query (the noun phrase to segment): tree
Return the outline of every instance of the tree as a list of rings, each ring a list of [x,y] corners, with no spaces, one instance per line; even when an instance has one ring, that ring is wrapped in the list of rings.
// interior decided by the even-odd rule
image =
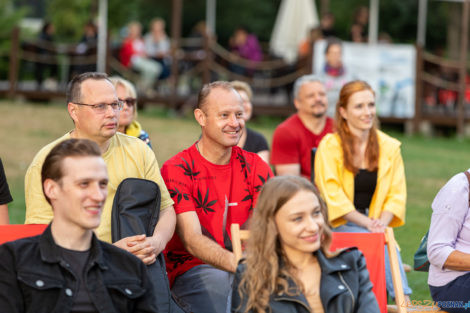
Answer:
[[[19,9],[14,9],[12,0],[0,0],[0,56],[8,56],[11,48],[11,42],[10,40],[12,31],[18,24],[21,19],[27,13],[27,9],[23,8]],[[8,58],[0,58],[0,72],[2,77],[5,76],[8,70]]]
[[[83,33],[83,28],[87,21],[93,18],[90,14],[90,8],[91,0],[48,0],[47,3],[46,16],[46,20],[50,21],[55,26],[57,40],[63,42],[75,42],[79,40]]]

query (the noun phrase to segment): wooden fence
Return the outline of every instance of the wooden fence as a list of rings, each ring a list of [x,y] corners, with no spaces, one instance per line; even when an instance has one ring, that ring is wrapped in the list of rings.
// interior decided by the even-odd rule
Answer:
[[[196,100],[197,90],[201,85],[215,79],[233,80],[235,79],[247,81],[255,90],[256,95],[267,95],[280,88],[287,90],[288,96],[295,79],[312,71],[312,55],[292,65],[278,59],[251,62],[231,53],[215,42],[206,37],[200,38],[183,38],[178,40],[177,45],[173,44],[171,54],[171,74],[167,79],[158,83],[162,87],[156,95],[151,97],[139,94],[139,103],[147,105],[161,105],[178,110],[193,104]],[[470,120],[470,86],[467,91],[467,79],[466,62],[445,59],[424,51],[418,45],[416,64],[416,86],[415,115],[412,119],[392,118],[381,118],[382,123],[398,123],[407,125],[410,131],[418,132],[423,124],[438,126],[455,127],[460,135],[464,135],[466,123]],[[31,46],[38,43],[21,42],[19,29],[15,28],[11,35],[11,47],[9,58],[8,83],[0,85],[0,95],[11,97],[19,95],[31,99],[47,100],[64,97],[65,83],[59,86],[59,90],[47,90],[21,87],[21,66],[28,62],[33,64],[39,62],[64,63],[70,66],[88,64],[96,64],[96,55],[78,56],[71,52],[77,47],[74,45],[45,48],[51,49],[51,57],[45,61]],[[290,97],[276,103],[273,97],[265,96],[254,97],[254,114],[287,116],[295,111]],[[109,45],[106,71],[111,74],[119,74],[134,82],[139,75],[120,64],[114,49]],[[181,93],[182,84],[191,85],[195,80],[197,88]],[[243,75],[232,69],[236,67],[246,69]]]

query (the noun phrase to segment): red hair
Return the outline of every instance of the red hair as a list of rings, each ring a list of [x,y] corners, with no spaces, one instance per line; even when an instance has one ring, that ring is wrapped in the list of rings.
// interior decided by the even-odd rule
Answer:
[[[355,143],[357,139],[351,132],[346,121],[340,113],[340,108],[346,109],[352,95],[361,91],[368,90],[375,94],[369,84],[364,81],[356,80],[348,83],[343,86],[340,92],[338,101],[336,107],[335,117],[336,129],[341,140],[341,144],[343,152],[344,166],[350,171],[355,174],[359,171],[358,167],[354,165],[353,158],[356,152],[354,149]],[[365,153],[365,157],[368,171],[373,171],[377,170],[378,166],[379,148],[377,135],[378,121],[376,117],[374,117],[374,121],[369,133],[369,136]]]

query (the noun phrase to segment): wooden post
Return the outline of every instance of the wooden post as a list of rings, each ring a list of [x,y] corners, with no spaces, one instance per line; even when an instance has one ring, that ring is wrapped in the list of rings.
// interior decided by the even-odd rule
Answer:
[[[423,107],[422,109],[423,99],[423,86],[424,82],[422,80],[423,62],[424,64],[423,56],[423,52],[424,48],[418,44],[416,46],[416,63],[415,92],[416,90],[415,97],[415,113],[413,118],[413,122],[412,133],[418,133],[419,129],[422,119],[422,113]]]
[[[459,95],[457,111],[457,133],[460,138],[464,135],[465,109],[465,95],[466,83],[467,61],[468,30],[468,26],[469,0],[464,0],[463,5],[462,15],[461,36],[460,56],[459,77]]]
[[[18,79],[18,74],[19,66],[18,68],[19,60],[19,36],[20,32],[19,27],[14,27],[12,31],[11,38],[11,44],[9,62],[9,87],[8,96],[11,97],[15,96]]]
[[[312,46],[307,56],[306,65],[305,63],[306,68],[305,69],[305,73],[306,73],[310,74],[314,72],[314,43],[312,43]]]
[[[110,33],[109,30],[106,39],[106,45],[107,49],[106,50],[105,69],[106,73],[109,74],[111,73],[111,69],[110,62],[112,55],[112,48],[110,38]],[[98,55],[96,55],[96,61],[98,64]]]
[[[392,228],[387,227],[385,231],[385,237],[387,245],[387,249],[389,253],[390,269],[392,275],[392,279],[395,293],[395,302],[397,306],[397,313],[407,313],[407,310],[404,304],[405,300],[402,281],[400,274],[399,264],[397,250],[397,245]]]
[[[171,76],[170,80],[172,88],[171,92],[170,101],[170,107],[175,108],[177,103],[177,99],[178,73],[178,68],[179,58],[178,54],[180,47],[181,32],[182,16],[182,7],[183,5],[182,0],[172,0],[172,14],[171,37],[172,37],[171,48],[172,61],[171,68]]]
[[[202,61],[204,65],[203,68],[203,74],[202,72],[203,78],[203,84],[205,84],[210,83],[211,77],[211,63],[213,60],[213,55],[212,55],[210,47],[211,43],[211,38],[207,31],[204,34],[203,41],[204,39],[203,45],[205,56],[204,60]]]

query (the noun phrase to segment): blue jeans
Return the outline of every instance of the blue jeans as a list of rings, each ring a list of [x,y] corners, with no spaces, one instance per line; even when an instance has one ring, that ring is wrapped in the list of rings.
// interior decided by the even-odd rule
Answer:
[[[171,291],[183,302],[188,305],[193,313],[222,313],[229,312],[231,305],[232,284],[234,276],[232,273],[217,269],[207,264],[203,264],[194,267],[176,278]]]
[[[429,286],[432,298],[442,310],[451,313],[466,313],[470,312],[470,273],[463,275],[458,277],[446,285],[438,287],[433,286]]]
[[[393,298],[395,298],[392,276],[391,274],[390,261],[387,247],[385,247],[385,260],[386,282],[386,288],[389,295]],[[370,231],[360,226],[350,222],[345,224],[333,229],[334,232],[348,232],[367,233]],[[398,261],[399,263],[400,274],[402,279],[403,290],[405,295],[410,295],[412,292],[411,288],[409,287],[406,275],[404,271],[400,253],[397,248]]]

